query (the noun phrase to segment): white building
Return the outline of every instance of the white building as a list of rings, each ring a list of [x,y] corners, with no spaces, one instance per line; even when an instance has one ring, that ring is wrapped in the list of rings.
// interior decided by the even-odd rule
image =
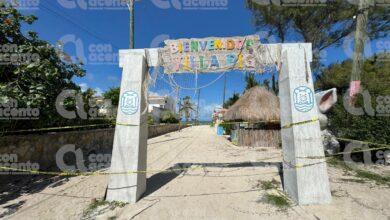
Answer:
[[[172,97],[168,96],[161,96],[149,95],[148,102],[149,102],[148,111],[153,117],[155,123],[160,123],[161,113],[165,111],[170,111],[175,114],[176,114],[176,105],[175,101]]]

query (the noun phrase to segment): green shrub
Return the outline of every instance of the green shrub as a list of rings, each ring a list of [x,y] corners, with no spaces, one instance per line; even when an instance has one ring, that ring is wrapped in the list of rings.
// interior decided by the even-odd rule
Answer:
[[[329,122],[329,129],[333,131],[337,136],[347,138],[378,143],[390,143],[390,117],[378,115],[371,116],[366,112],[362,115],[354,115],[348,112],[344,106],[343,101],[343,95],[347,93],[350,81],[350,76],[352,69],[352,61],[348,60],[341,63],[331,65],[320,74],[316,83],[316,88],[322,90],[333,88],[337,88],[338,98],[337,103],[328,114]],[[371,103],[365,103],[372,106],[373,110],[376,111],[377,99],[378,96],[390,96],[390,62],[384,62],[377,55],[365,60],[361,78],[362,89],[368,91],[371,97]],[[356,101],[355,107],[364,108],[363,96],[359,94]]]
[[[222,126],[224,130],[226,135],[231,135],[231,131],[233,128],[234,124],[229,122],[223,122],[219,125]]]
[[[165,111],[161,113],[161,117],[160,122],[163,123],[167,123],[174,124],[179,123],[179,121],[176,116],[172,111]]]
[[[147,121],[148,125],[154,125],[154,120],[153,115],[149,114],[148,113],[148,117]]]

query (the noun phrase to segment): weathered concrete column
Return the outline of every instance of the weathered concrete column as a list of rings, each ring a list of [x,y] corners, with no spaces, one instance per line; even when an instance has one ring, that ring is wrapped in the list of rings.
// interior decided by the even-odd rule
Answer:
[[[297,203],[302,205],[309,204],[322,204],[331,202],[331,196],[326,164],[324,156],[324,151],[322,143],[317,109],[315,101],[313,83],[310,66],[305,49],[298,44],[285,49],[282,55],[282,67],[279,79],[279,93],[281,109],[281,115],[283,155],[284,160],[283,164],[284,188],[288,195],[292,197]]]
[[[144,86],[147,73],[147,66],[144,51],[134,50],[134,53],[130,51],[120,54],[120,65],[123,69],[119,105],[118,104],[117,123],[115,133],[110,172],[116,173],[121,172],[142,171],[146,170],[146,152],[148,132],[147,123],[147,110],[146,99],[147,92]],[[106,200],[111,201],[118,201],[131,203],[135,203],[142,195],[146,189],[146,176],[145,172],[140,173],[118,174],[110,174]]]

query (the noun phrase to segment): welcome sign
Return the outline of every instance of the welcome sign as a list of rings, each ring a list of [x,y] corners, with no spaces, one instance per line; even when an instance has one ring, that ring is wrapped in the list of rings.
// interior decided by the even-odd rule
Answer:
[[[160,50],[160,57],[165,73],[186,73],[191,72],[195,73],[214,72],[219,72],[229,70],[235,70],[256,71],[259,66],[255,56],[260,45],[259,37],[256,35],[249,35],[251,36],[222,38],[214,37],[199,39],[194,38],[190,39],[168,40],[164,41],[165,47]]]

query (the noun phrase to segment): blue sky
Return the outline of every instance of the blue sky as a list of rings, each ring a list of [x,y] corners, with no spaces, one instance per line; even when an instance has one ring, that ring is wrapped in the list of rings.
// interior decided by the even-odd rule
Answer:
[[[105,5],[97,10],[91,8],[87,1],[73,0],[40,0],[38,8],[33,10],[24,10],[23,13],[31,13],[37,15],[39,19],[32,27],[25,27],[26,30],[31,29],[38,32],[40,37],[54,44],[60,40],[65,41],[64,50],[71,56],[83,57],[87,62],[84,67],[87,72],[86,77],[73,79],[76,83],[84,87],[90,87],[100,92],[106,91],[109,87],[120,86],[121,70],[118,66],[116,56],[118,49],[127,49],[129,42],[129,12],[124,8],[109,9]],[[255,34],[256,31],[252,24],[252,13],[245,6],[245,1],[227,0],[226,7],[196,10],[185,8],[181,0],[142,0],[135,3],[135,48],[146,48],[159,46],[160,41],[167,38],[173,39],[182,38],[218,36],[223,37]],[[223,79],[220,74],[198,76],[198,86],[205,85],[217,79],[215,83],[201,90],[201,116],[203,120],[209,119],[212,109],[222,103]],[[242,92],[244,88],[244,74],[237,72],[228,72],[227,77],[227,98],[234,92]],[[348,52],[342,48],[332,47],[323,52],[323,63],[328,64],[342,61],[348,57]],[[159,79],[151,89],[154,93],[167,94],[171,93],[170,86]],[[180,86],[196,88],[194,76],[177,77]],[[95,61],[93,56],[99,54],[96,48],[104,48],[103,55],[108,56],[102,61]],[[180,97],[187,95],[196,98],[195,92],[191,90],[180,90]],[[367,53],[380,50],[375,42],[372,42],[372,50]],[[86,2],[89,8],[85,9],[84,5],[77,2]],[[258,75],[258,79],[269,77],[269,74],[264,76]],[[265,32],[257,32],[263,37]],[[270,41],[274,41],[271,35]]]

